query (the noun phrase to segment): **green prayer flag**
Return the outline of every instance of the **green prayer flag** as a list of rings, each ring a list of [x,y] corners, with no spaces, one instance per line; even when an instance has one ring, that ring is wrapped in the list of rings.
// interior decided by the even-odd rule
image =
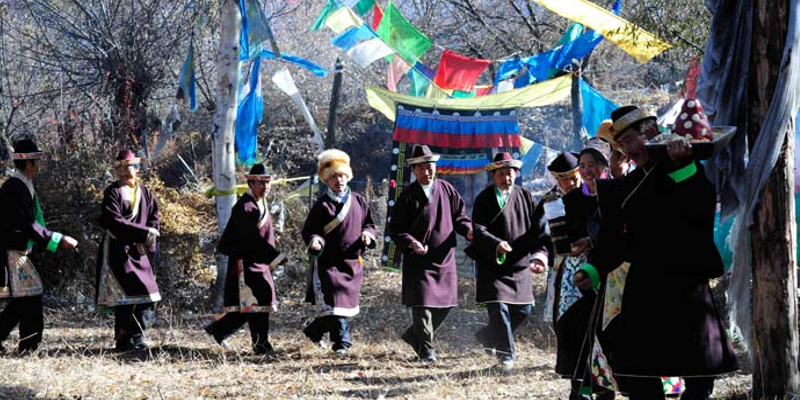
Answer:
[[[584,27],[581,23],[573,22],[566,30],[558,41],[555,46],[556,47],[563,45],[567,43],[575,40],[582,35],[584,31]]]
[[[353,10],[360,16],[364,16],[366,14],[372,9],[375,4],[375,0],[361,0],[353,6]]]
[[[432,42],[404,17],[391,1],[386,6],[384,14],[376,31],[378,35],[387,45],[393,49],[406,61],[411,64],[415,63],[431,46]]]
[[[417,97],[424,97],[426,93],[427,88],[430,84],[430,80],[422,73],[413,68],[409,71],[408,76],[410,79],[410,95]]]
[[[454,98],[471,98],[475,97],[477,93],[477,89],[472,90],[474,91],[469,92],[457,90],[454,90],[452,96]]]
[[[311,31],[316,31],[320,29],[324,26],[325,22],[330,14],[341,7],[341,6],[337,0],[328,0],[325,6],[320,14],[313,23],[311,27]]]

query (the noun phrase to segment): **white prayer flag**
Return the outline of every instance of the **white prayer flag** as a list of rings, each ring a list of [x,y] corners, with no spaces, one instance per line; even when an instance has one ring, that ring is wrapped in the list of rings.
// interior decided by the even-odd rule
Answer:
[[[394,50],[389,47],[380,38],[376,38],[358,44],[347,51],[349,57],[363,68],[367,67],[374,62],[389,55],[394,54]]]

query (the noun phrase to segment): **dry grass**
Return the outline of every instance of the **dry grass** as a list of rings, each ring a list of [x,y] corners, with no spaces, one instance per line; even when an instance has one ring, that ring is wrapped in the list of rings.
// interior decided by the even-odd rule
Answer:
[[[346,398],[481,399],[567,399],[568,383],[554,375],[554,339],[546,323],[533,322],[523,326],[517,334],[520,360],[513,371],[505,373],[495,368],[495,361],[480,351],[471,334],[486,321],[485,311],[472,305],[474,288],[469,280],[462,281],[460,304],[465,305],[451,314],[438,335],[440,362],[431,366],[414,360],[409,348],[397,337],[409,322],[409,315],[399,303],[400,275],[371,268],[367,273],[362,312],[354,321],[354,348],[345,358],[315,347],[304,339],[299,329],[311,309],[300,304],[297,289],[283,293],[282,309],[273,316],[271,341],[278,352],[273,356],[259,357],[249,354],[249,334],[240,331],[232,340],[235,350],[223,351],[200,329],[211,317],[187,314],[174,315],[164,308],[158,310],[159,322],[149,335],[154,346],[150,354],[139,357],[122,356],[112,353],[112,318],[107,315],[76,316],[58,312],[48,312],[44,346],[36,353],[25,358],[12,353],[1,356],[0,399],[342,399]],[[735,376],[718,381],[715,398],[721,399],[745,391],[749,386],[749,376]],[[537,284],[537,298],[542,288]]]

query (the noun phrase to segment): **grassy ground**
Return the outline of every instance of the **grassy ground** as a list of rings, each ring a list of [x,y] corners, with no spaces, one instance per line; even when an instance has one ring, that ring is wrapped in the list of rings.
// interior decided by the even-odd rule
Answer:
[[[158,325],[148,333],[154,347],[147,355],[123,356],[112,353],[112,321],[110,316],[86,315],[82,316],[51,310],[47,312],[45,338],[41,349],[33,355],[19,356],[13,352],[0,356],[0,399],[333,399],[356,398],[365,399],[398,398],[421,399],[566,399],[569,385],[554,374],[554,338],[547,324],[539,322],[539,315],[517,333],[520,360],[511,372],[503,372],[495,367],[496,361],[481,351],[471,334],[486,322],[485,311],[472,305],[474,289],[468,281],[463,282],[460,303],[465,306],[451,313],[438,335],[440,361],[432,366],[415,361],[409,348],[397,337],[409,322],[409,315],[399,304],[400,276],[394,273],[370,270],[367,276],[362,301],[362,313],[354,319],[354,345],[350,354],[340,357],[315,347],[302,337],[300,326],[311,310],[299,303],[300,293],[287,293],[272,321],[271,340],[277,351],[275,355],[261,357],[250,355],[248,333],[240,332],[231,340],[235,350],[222,350],[200,329],[211,317],[171,313],[163,307],[158,310]],[[750,386],[749,376],[735,375],[717,381],[715,399],[739,398]],[[10,340],[5,347],[13,347],[16,341]]]

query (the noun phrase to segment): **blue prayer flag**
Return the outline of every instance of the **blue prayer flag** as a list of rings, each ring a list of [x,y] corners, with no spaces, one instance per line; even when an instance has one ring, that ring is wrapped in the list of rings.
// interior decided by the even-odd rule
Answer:
[[[262,122],[263,112],[263,102],[260,78],[260,71],[261,57],[256,57],[251,67],[249,83],[247,87],[243,88],[241,92],[242,96],[237,108],[237,116],[235,128],[235,141],[239,162],[245,165],[253,165],[256,161],[258,125]]]
[[[180,72],[179,83],[179,87],[176,96],[177,100],[189,100],[189,110],[193,112],[197,110],[196,83],[196,79],[193,52],[193,39],[192,37],[187,55]]]

